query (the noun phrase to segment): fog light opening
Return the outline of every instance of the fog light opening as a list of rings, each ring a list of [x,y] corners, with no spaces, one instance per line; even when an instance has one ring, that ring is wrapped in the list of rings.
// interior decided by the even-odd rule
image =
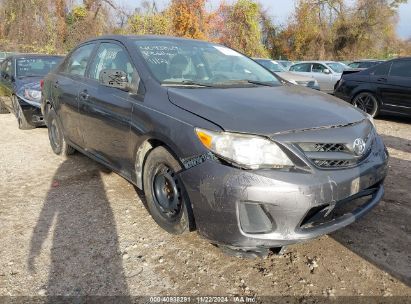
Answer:
[[[268,233],[273,231],[275,227],[274,221],[269,213],[268,213],[263,204],[254,203],[246,202],[240,202],[239,205],[239,216],[240,226],[243,232],[250,234],[261,234]]]

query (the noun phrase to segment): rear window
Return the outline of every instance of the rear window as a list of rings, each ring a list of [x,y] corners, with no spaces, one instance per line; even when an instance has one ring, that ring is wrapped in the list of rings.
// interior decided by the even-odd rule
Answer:
[[[17,59],[16,66],[16,73],[17,77],[45,76],[48,72],[58,65],[62,58],[54,57],[49,58],[25,58]]]
[[[411,60],[402,60],[400,61],[394,61],[392,64],[391,70],[390,72],[390,76],[407,77],[411,77]]]

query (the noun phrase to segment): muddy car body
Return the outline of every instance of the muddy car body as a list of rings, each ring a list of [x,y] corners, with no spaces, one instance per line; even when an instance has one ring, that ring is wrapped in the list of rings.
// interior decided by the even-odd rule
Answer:
[[[51,146],[56,154],[70,154],[76,149],[114,170],[145,192],[148,208],[155,221],[166,230],[175,234],[194,229],[212,242],[227,248],[253,252],[264,252],[268,249],[311,239],[350,224],[377,204],[384,193],[383,182],[387,167],[387,151],[370,118],[366,114],[342,101],[326,94],[298,86],[284,85],[271,73],[247,57],[222,46],[194,40],[146,36],[136,37],[108,36],[85,42],[68,55],[60,67],[48,75],[44,84],[42,108],[47,121]]]

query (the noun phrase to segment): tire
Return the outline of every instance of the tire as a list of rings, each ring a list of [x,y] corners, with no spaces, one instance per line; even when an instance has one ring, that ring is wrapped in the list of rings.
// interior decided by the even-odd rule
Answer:
[[[2,101],[0,99],[0,114],[6,114],[10,113],[9,111]]]
[[[178,161],[164,147],[160,146],[152,150],[149,154],[144,165],[143,179],[144,191],[148,208],[151,215],[158,225],[171,234],[182,234],[190,231],[194,224],[194,218],[192,214],[191,204],[184,190],[184,187],[177,174],[182,168]]]
[[[19,129],[23,130],[27,130],[34,129],[35,127],[35,126],[29,123],[24,115],[21,107],[19,103],[16,99],[17,98],[13,96],[12,98],[13,98],[12,102],[13,104],[13,108],[15,112],[15,115],[17,119]]]
[[[48,123],[47,121],[48,128],[48,132],[50,144],[52,149],[55,154],[63,156],[68,156],[74,153],[75,149],[66,142],[64,136],[60,123],[55,112],[51,109],[48,115]]]
[[[360,109],[368,114],[373,117],[376,117],[379,113],[380,107],[380,103],[377,97],[373,94],[369,92],[361,92],[354,97],[352,102],[353,106],[354,106]]]

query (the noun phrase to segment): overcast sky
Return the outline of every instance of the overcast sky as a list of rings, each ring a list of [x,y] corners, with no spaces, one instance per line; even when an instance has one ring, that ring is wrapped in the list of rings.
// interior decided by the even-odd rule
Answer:
[[[294,6],[294,0],[258,0],[268,12],[275,18],[277,23],[285,23],[285,22],[293,10]],[[411,38],[411,1],[407,4],[401,5],[399,10],[400,20],[397,30],[400,37],[405,38]],[[115,0],[116,2],[129,8],[133,8],[139,5],[143,0]],[[221,0],[209,0],[209,6],[213,8],[217,7]],[[162,7],[170,1],[164,0],[156,0],[160,7]],[[226,0],[229,3],[234,1],[232,0]]]

